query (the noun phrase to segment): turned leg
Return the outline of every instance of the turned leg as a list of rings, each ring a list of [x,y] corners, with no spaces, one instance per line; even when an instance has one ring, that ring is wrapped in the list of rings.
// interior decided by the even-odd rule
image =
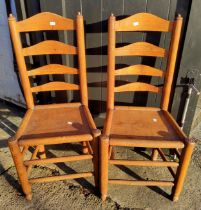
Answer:
[[[88,154],[89,153],[88,149],[87,144],[86,142],[82,142],[82,153],[84,154]]]
[[[44,145],[39,145],[39,146],[38,150],[40,159],[45,159],[46,158],[46,154]]]
[[[154,148],[153,150],[152,148],[152,153],[151,157],[152,161],[156,161],[158,158],[158,150]]]
[[[31,186],[28,180],[28,177],[27,173],[26,168],[23,163],[23,159],[22,154],[20,151],[20,149],[18,144],[16,140],[10,140],[9,142],[9,146],[13,159],[17,172],[22,188],[23,191],[26,196],[27,201],[28,200],[31,200],[32,198]]]
[[[173,201],[178,201],[180,194],[182,190],[185,179],[187,172],[188,168],[191,158],[194,146],[194,143],[188,143],[184,149],[183,149],[181,158],[180,163],[180,165],[177,171],[175,182],[175,187],[174,185],[172,193],[173,199]]]
[[[99,138],[98,137],[94,137],[93,144],[93,158],[94,174],[94,179],[96,188],[99,189],[99,140],[98,142]]]
[[[107,196],[108,186],[108,161],[109,145],[109,138],[104,136],[102,136],[100,142],[100,184],[101,184],[100,188],[101,194],[101,198],[103,201],[105,200]]]

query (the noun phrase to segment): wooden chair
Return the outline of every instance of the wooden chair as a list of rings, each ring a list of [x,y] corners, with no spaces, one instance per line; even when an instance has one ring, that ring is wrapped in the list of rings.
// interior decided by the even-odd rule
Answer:
[[[173,201],[177,201],[181,192],[194,146],[194,143],[189,139],[185,135],[168,111],[168,108],[172,83],[179,43],[180,36],[182,25],[182,18],[179,14],[174,23],[148,13],[140,13],[118,21],[116,21],[113,15],[109,18],[108,68],[107,106],[107,113],[103,133],[100,142],[100,159],[101,163],[100,170],[101,194],[102,200],[106,199],[108,188],[108,184],[133,185],[142,186],[172,186],[172,193]],[[117,165],[156,167],[168,167],[175,181],[132,180],[108,179],[108,164]],[[172,32],[170,50],[164,49],[146,42],[138,42],[121,47],[116,48],[115,36],[118,31],[149,31]],[[147,91],[157,93],[162,92],[161,104],[160,108],[149,107],[121,106],[114,106],[114,94],[118,92],[127,92],[129,91]],[[159,69],[144,65],[134,65],[121,69],[115,70],[115,56],[141,56],[164,57],[168,57],[167,68],[165,72]],[[153,148],[152,159],[144,161],[142,160],[126,160],[114,159],[112,147],[138,147]],[[118,75],[144,75],[148,76],[165,77],[164,86],[160,88],[153,85],[139,82],[130,83],[119,86],[115,86],[115,77]],[[163,151],[164,148],[174,149],[173,150],[179,159],[179,163],[170,161]],[[156,160],[159,154],[163,161]],[[177,167],[176,173],[171,167]]]
[[[44,12],[22,21],[17,22],[11,14],[9,18],[9,25],[20,76],[28,110],[15,136],[9,140],[9,145],[23,191],[29,201],[32,199],[31,184],[45,182],[95,176],[95,184],[98,188],[98,143],[97,138],[100,134],[93,120],[88,107],[88,95],[87,90],[86,67],[83,18],[79,13],[75,21],[49,12]],[[33,178],[29,179],[29,174],[33,165],[73,161],[92,159],[95,171],[56,176]],[[21,32],[43,31],[59,30],[76,30],[77,38],[77,47],[65,44],[61,42],[49,40],[43,41],[30,47],[22,48],[20,37]],[[25,57],[35,55],[48,55],[51,54],[65,54],[78,55],[79,69],[56,64],[50,64],[34,69],[28,71],[25,62]],[[79,90],[81,97],[81,103],[70,103],[43,105],[34,105],[33,93],[44,91],[59,91],[61,90]],[[73,143],[75,142],[82,142],[84,149],[82,155],[63,157],[47,158],[44,145],[51,145],[67,143]],[[31,86],[30,81],[30,77],[44,75],[50,75],[60,74],[79,74],[80,85],[61,82],[51,82],[37,86]],[[26,152],[31,146],[35,148],[30,160],[24,160],[24,156]],[[36,159],[38,154],[41,159]]]

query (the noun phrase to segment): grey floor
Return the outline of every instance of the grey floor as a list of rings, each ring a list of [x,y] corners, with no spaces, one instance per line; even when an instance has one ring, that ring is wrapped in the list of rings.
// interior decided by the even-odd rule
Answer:
[[[107,209],[125,209],[148,210],[201,210],[201,149],[201,123],[196,126],[190,135],[195,139],[197,144],[194,152],[193,157],[188,173],[183,191],[179,201],[174,204],[169,198],[170,188],[146,187],[120,186],[110,186],[106,202],[102,203],[94,189],[93,179],[80,179],[76,181],[62,181],[50,183],[33,185],[33,200],[30,202],[26,201],[22,194],[20,186],[17,180],[17,175],[7,144],[7,139],[14,134],[18,127],[24,114],[24,110],[4,103],[0,102],[0,209],[19,210],[31,209],[44,210],[67,209],[82,209],[86,210]],[[171,179],[167,170],[132,167],[129,168],[120,166],[118,167],[110,167],[110,171],[109,176],[116,178],[137,178],[141,177],[145,178],[156,179],[160,178],[163,179],[167,178]],[[70,173],[77,171],[85,171],[92,168],[91,162],[86,161],[67,164],[62,164],[42,166],[36,166],[33,170],[32,176],[35,177],[55,174]],[[62,145],[62,146],[47,147],[48,156],[68,155],[80,152],[80,145]],[[135,152],[132,148],[122,149],[116,148],[116,157],[132,159],[137,158],[143,158],[150,155],[150,151],[142,152]]]

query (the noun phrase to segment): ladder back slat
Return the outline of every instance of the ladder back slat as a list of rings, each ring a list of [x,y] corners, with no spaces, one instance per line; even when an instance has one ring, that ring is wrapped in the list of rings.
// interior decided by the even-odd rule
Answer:
[[[144,65],[138,64],[140,65],[134,65],[120,69],[119,69],[115,71],[115,75],[137,75],[154,76],[162,77],[164,76],[164,72],[161,70],[150,66]]]
[[[68,45],[58,41],[48,40],[41,42],[32,46],[25,48],[22,49],[23,54],[24,56],[39,55],[57,54],[73,54],[71,55],[77,54],[77,48],[74,46]]]
[[[115,87],[115,92],[123,92],[138,91],[146,91],[151,92],[160,93],[161,89],[160,91],[160,88],[150,84],[138,82],[133,82],[135,83],[131,83],[124,85],[120,85],[122,86]]]
[[[79,86],[76,84],[67,83],[63,82],[51,82],[41,85],[33,87],[31,89],[32,92],[40,92],[49,91],[64,90],[79,90]]]
[[[28,71],[28,75],[30,76],[41,75],[62,74],[78,74],[78,69],[58,64],[51,64],[47,65]]]
[[[59,15],[48,12],[44,12],[35,15],[27,19],[17,22],[16,25],[18,32],[40,31],[51,30],[74,30],[75,28],[75,24],[73,20],[68,18],[65,18]]]
[[[166,57],[167,55],[166,49],[159,47],[155,45],[151,44],[147,42],[137,42],[124,46],[125,47],[120,47],[115,49],[115,55],[118,56],[143,56],[160,57]]]
[[[172,31],[173,27],[173,23],[171,22],[156,16],[151,14],[145,13],[138,13],[122,20],[116,21],[115,24],[115,30],[118,31],[153,31],[168,32]]]

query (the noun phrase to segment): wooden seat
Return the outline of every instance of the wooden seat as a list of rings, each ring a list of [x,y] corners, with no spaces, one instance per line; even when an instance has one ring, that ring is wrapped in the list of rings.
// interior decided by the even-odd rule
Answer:
[[[137,108],[132,110],[127,109],[123,107],[121,108],[113,110],[113,115],[111,124],[110,139],[110,145],[115,146],[130,146],[134,147],[159,148],[183,148],[184,144],[181,138],[177,133],[175,129],[171,124],[161,109],[141,109]]]
[[[31,113],[30,119],[29,119],[22,135],[19,139],[19,145],[37,145],[38,143],[43,144],[54,144],[54,139],[56,140],[58,137],[63,138],[63,143],[73,142],[72,141],[73,138],[75,142],[87,141],[91,141],[93,138],[84,109],[82,105],[78,103],[73,105],[69,107],[64,105],[59,107],[50,106],[49,105],[47,109],[46,106],[40,106],[40,108],[37,106]],[[41,119],[45,119],[48,123],[44,123]],[[64,138],[67,136],[72,138],[70,140]],[[47,139],[51,138],[52,141]],[[59,142],[61,143],[61,139]]]
[[[101,133],[96,127],[89,110],[88,105],[88,99],[86,73],[86,63],[85,52],[84,33],[83,18],[79,13],[75,21],[49,12],[44,13],[40,13],[25,20],[17,22],[11,14],[9,20],[9,25],[15,53],[19,70],[20,78],[22,85],[27,106],[27,111],[15,136],[9,139],[9,146],[23,190],[28,200],[32,199],[31,183],[36,183],[88,177],[94,176],[95,180],[95,184],[98,189],[98,173],[98,137]],[[29,178],[30,173],[33,165],[73,161],[80,161],[82,160],[92,160],[94,170],[92,171],[72,174],[68,174],[57,176]],[[20,32],[44,31],[49,30],[75,30],[77,37],[77,47],[53,40],[47,40],[25,48],[22,48],[20,37]],[[77,103],[52,104],[48,105],[35,105],[33,97],[33,93],[48,91],[64,91],[71,90],[80,91],[81,102]],[[50,55],[54,56],[55,54],[74,55],[78,55],[78,68],[71,67],[59,64],[48,64],[34,69],[28,70],[25,61],[25,56],[46,55]],[[78,142],[82,144],[82,155],[68,156],[50,158],[46,157],[45,145],[50,145],[68,143],[73,143]],[[58,81],[49,82],[41,85],[35,85],[30,82],[32,77],[46,75],[57,75],[60,74],[79,75],[79,84],[70,83]],[[25,155],[30,147],[34,148],[30,159],[25,159]]]
[[[139,13],[124,19],[116,21],[113,15],[109,18],[109,26],[108,31],[109,35],[108,44],[108,70],[107,107],[106,118],[100,144],[100,168],[101,196],[103,201],[107,198],[108,184],[134,185],[139,186],[172,186],[172,197],[174,201],[177,201],[181,192],[194,146],[194,144],[184,133],[168,111],[171,90],[180,36],[182,24],[182,17],[178,16],[174,23],[148,13]],[[108,179],[108,170],[109,164],[116,165],[121,165],[149,167],[167,167],[175,181],[167,180],[132,180]],[[171,43],[169,49],[165,49],[147,42],[140,42],[132,43],[122,47],[116,47],[116,32],[125,32],[143,31],[142,32],[167,32],[172,34]],[[161,106],[157,108],[151,107],[119,106],[115,106],[115,93],[132,92],[130,91],[145,92],[151,92],[154,94],[162,94]],[[145,56],[167,58],[167,63],[166,72],[151,66],[141,64],[132,65],[120,69],[116,69],[115,61],[117,56]],[[127,147],[135,147],[152,148],[151,160],[127,160],[115,159],[114,146]],[[124,81],[118,87],[115,81],[117,76],[124,76],[126,75],[140,75],[150,77],[155,77],[164,78],[164,83],[163,87],[158,87],[152,84],[140,82],[132,82]],[[172,161],[163,151],[164,148],[171,149],[177,157],[179,161]],[[157,160],[159,154],[162,161]],[[176,168],[176,172],[172,167]]]

